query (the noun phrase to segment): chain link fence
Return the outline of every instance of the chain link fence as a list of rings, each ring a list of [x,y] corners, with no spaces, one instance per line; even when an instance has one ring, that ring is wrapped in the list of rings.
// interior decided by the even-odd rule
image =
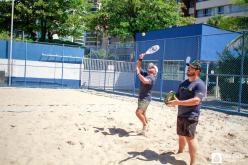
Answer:
[[[217,52],[218,56],[218,61],[205,63],[207,69],[205,73],[205,78],[204,79],[206,83],[207,91],[207,95],[205,103],[204,101],[204,106],[209,107],[213,107],[228,111],[235,110],[239,112],[248,112],[248,51],[248,37],[247,32],[243,32],[242,34],[237,37],[229,43],[219,52]]]
[[[106,50],[105,58],[97,59],[84,59],[84,67],[88,63],[87,65],[92,64],[91,68],[84,71],[87,72],[88,81],[84,79],[85,84],[89,88],[105,90],[110,90],[116,92],[121,92],[121,91],[137,96],[139,88],[139,82],[135,74],[135,63],[138,54],[144,52],[150,45],[159,44],[160,46],[160,51],[156,54],[143,59],[142,68],[146,69],[148,64],[151,62],[155,64],[159,67],[159,72],[156,83],[153,89],[153,97],[159,100],[163,100],[164,95],[171,90],[176,90],[180,82],[187,78],[186,72],[187,70],[186,63],[190,60],[197,59],[201,60],[202,68],[202,72],[200,78],[205,82],[207,91],[206,96],[203,102],[203,107],[223,111],[248,113],[248,69],[247,71],[248,61],[247,33],[226,33],[222,34],[216,34],[201,36],[195,36],[176,38],[171,38],[160,40],[137,42],[133,48],[133,52],[135,50],[136,58],[127,58],[127,61],[135,61],[133,62],[119,62],[120,63],[128,65],[130,69],[124,69],[124,66],[119,73],[125,75],[123,78],[120,82],[122,82],[122,91],[118,86],[115,82],[116,78],[115,75],[118,71],[118,53],[108,54],[108,52],[121,52],[120,47],[122,46],[110,45]],[[125,86],[126,80],[134,84],[127,87]],[[108,61],[100,62],[101,60],[108,59],[109,56],[114,61]],[[101,76],[95,75],[101,73],[95,68],[102,69]],[[101,68],[99,63],[103,63],[104,68]],[[114,85],[107,86],[109,82]],[[132,52],[132,48],[128,47],[127,48]],[[124,74],[126,73],[130,74],[130,77]],[[89,82],[93,84],[87,84],[86,82]],[[100,82],[97,86],[96,82]],[[108,69],[111,68],[112,72]]]
[[[93,89],[128,94],[134,96],[138,96],[139,86],[139,82],[136,76],[135,66],[138,55],[143,52],[151,45],[156,44],[160,44],[160,49],[156,54],[148,56],[143,60],[142,68],[146,69],[148,64],[152,62],[158,66],[159,70],[158,76],[152,92],[154,98],[162,101],[165,94],[171,90],[177,90],[178,85],[187,78],[186,72],[187,70],[186,63],[195,59],[201,60],[202,70],[200,77],[205,83],[207,92],[203,104],[203,108],[215,109],[225,111],[243,113],[248,113],[248,36],[246,32],[241,33],[236,33],[214,34],[203,36],[193,36],[177,38],[168,38],[159,40],[120,44],[112,44],[104,48],[92,48],[86,51],[83,61],[79,55],[71,54],[71,50],[65,50],[63,46],[57,47],[51,46],[43,48],[43,55],[38,59],[32,59],[36,51],[29,52],[31,48],[36,50],[41,48],[36,45],[22,45],[16,52],[23,52],[23,59],[13,57],[12,68],[13,66],[12,80],[11,84],[14,86],[24,86],[70,88],[76,88]],[[7,86],[8,82],[8,68],[9,66],[7,54],[0,54],[0,86]],[[0,52],[4,52],[8,47],[0,46]],[[6,45],[0,41],[0,45]],[[14,47],[19,45],[13,44]]]

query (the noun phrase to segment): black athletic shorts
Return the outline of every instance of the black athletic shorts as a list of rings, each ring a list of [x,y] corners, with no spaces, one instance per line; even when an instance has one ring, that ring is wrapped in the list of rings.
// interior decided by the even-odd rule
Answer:
[[[194,137],[195,135],[196,129],[197,123],[198,125],[198,120],[195,120],[189,119],[185,117],[177,117],[177,134],[181,136]]]

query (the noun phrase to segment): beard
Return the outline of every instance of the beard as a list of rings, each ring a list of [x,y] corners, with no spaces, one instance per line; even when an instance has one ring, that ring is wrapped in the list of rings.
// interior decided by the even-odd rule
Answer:
[[[192,73],[188,72],[187,71],[187,76],[190,77],[197,75],[196,74],[195,72],[190,72]]]

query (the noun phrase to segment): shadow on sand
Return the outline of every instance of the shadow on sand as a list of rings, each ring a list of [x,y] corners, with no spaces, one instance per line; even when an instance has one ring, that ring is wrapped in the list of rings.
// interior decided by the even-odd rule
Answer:
[[[177,159],[173,156],[171,156],[175,153],[171,152],[168,152],[160,154],[157,153],[151,150],[145,150],[142,152],[134,152],[136,151],[128,152],[129,156],[130,155],[129,157],[125,159],[120,161],[119,164],[123,163],[124,162],[129,160],[130,159],[135,158],[139,160],[146,161],[158,161],[162,164],[166,164],[179,165],[187,165],[185,161],[181,160],[175,160]]]
[[[136,133],[134,131],[129,131],[129,132],[124,129],[120,128],[108,128],[109,131],[107,132],[108,131],[104,131],[104,128],[92,127],[95,128],[95,131],[96,133],[100,132],[104,135],[118,135],[120,137],[136,136],[140,135],[138,133],[138,135],[136,134],[136,135],[132,133]]]

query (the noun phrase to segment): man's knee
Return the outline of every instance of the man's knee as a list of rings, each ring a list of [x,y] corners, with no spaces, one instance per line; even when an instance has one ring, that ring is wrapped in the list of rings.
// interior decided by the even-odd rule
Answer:
[[[142,114],[143,114],[143,110],[139,109],[136,110],[136,115],[138,116]]]
[[[196,143],[194,137],[186,137],[186,140],[190,148],[192,147],[196,147]]]
[[[193,142],[194,141],[194,137],[192,136],[193,137],[187,136],[185,136],[186,140],[189,142]]]

